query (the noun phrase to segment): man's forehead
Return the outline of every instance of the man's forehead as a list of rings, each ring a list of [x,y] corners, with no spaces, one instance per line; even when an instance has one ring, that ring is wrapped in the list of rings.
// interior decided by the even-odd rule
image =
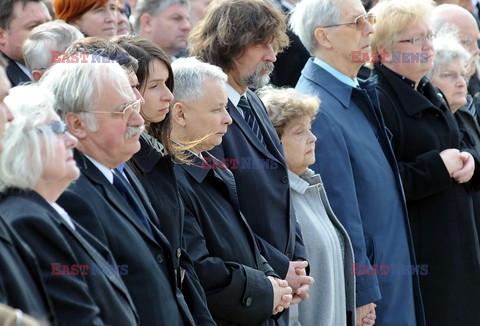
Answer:
[[[16,19],[20,19],[25,23],[34,21],[38,21],[40,23],[51,20],[51,17],[49,13],[47,8],[43,2],[37,2],[31,1],[24,4],[21,2],[17,2],[14,7],[12,20]]]

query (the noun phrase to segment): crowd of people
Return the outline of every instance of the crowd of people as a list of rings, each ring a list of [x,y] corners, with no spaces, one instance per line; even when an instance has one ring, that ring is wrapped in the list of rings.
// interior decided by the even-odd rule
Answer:
[[[359,0],[0,0],[0,323],[6,325],[289,325],[293,326],[390,325],[475,325],[480,287],[480,80],[477,63],[479,33],[476,6],[457,2],[439,4],[429,0],[383,0],[363,3]]]

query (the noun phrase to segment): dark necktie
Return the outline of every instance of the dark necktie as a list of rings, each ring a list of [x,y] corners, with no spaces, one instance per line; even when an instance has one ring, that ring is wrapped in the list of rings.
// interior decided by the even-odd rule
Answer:
[[[240,108],[244,114],[244,118],[248,125],[249,125],[253,132],[263,145],[266,147],[266,145],[258,123],[257,121],[250,105],[246,98],[242,95],[238,104],[238,108]]]
[[[146,230],[152,235],[152,231],[147,219],[145,215],[129,189],[125,183],[129,181],[123,179],[125,178],[118,173],[114,172],[113,175],[113,183],[114,187],[118,190],[121,195],[126,201],[128,205],[132,208],[140,222],[144,225]]]

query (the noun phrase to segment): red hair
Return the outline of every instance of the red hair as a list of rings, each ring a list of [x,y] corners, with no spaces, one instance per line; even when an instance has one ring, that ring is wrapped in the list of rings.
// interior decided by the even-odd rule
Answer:
[[[53,0],[54,11],[57,18],[63,20],[70,24],[83,15],[88,11],[96,9],[104,5],[110,0]]]

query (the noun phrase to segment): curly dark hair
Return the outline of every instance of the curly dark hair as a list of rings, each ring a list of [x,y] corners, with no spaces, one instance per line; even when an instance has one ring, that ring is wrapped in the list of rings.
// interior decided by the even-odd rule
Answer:
[[[269,0],[219,0],[211,3],[205,16],[191,31],[189,37],[189,50],[191,55],[196,56],[206,62],[219,66],[227,73],[235,68],[235,60],[243,55],[248,45],[253,44],[260,44],[273,41],[273,48],[278,53],[290,43],[286,31],[285,16],[273,6]]]

